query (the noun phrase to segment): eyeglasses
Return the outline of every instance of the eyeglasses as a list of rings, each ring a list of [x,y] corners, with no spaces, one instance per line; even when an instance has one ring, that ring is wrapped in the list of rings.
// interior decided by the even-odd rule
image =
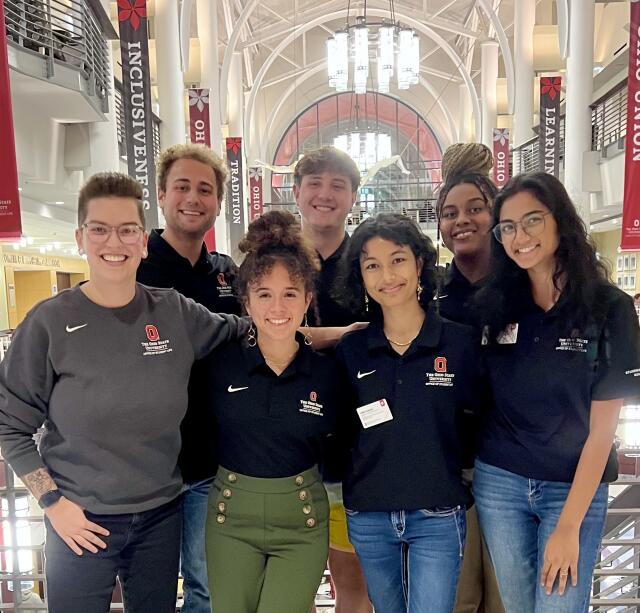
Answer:
[[[137,242],[144,232],[144,228],[138,224],[132,223],[127,223],[116,226],[111,226],[97,222],[87,222],[80,227],[86,229],[88,238],[93,242],[98,244],[106,242],[113,231],[115,231],[121,242],[125,244],[133,244]]]
[[[544,212],[534,211],[523,216],[520,221],[504,221],[497,224],[492,230],[495,237],[501,244],[506,240],[514,240],[517,230],[517,226],[520,225],[522,229],[528,236],[533,237],[540,235],[543,231],[545,226],[545,217],[551,213],[550,211]]]

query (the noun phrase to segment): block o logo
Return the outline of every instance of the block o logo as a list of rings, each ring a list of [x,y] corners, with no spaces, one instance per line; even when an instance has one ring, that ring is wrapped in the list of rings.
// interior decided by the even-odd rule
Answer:
[[[310,401],[315,402],[317,401],[317,393],[314,391],[313,390],[310,394]]]
[[[447,371],[447,361],[445,357],[437,357],[434,362],[434,368],[435,372],[442,373],[446,373]]]
[[[158,341],[160,337],[157,328],[153,325],[147,325],[145,328],[146,333],[147,337],[150,342]]]

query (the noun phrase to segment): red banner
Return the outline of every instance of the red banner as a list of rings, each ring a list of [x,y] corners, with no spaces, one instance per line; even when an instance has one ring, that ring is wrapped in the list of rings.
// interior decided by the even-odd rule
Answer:
[[[635,120],[640,112],[640,1],[635,0],[630,3],[630,30],[628,84],[627,127],[625,149],[625,172],[621,244],[621,250],[640,250],[640,123]]]
[[[493,177],[495,185],[500,189],[508,182],[510,177],[509,168],[509,148],[510,142],[509,133],[509,129],[505,129],[493,128],[493,156],[494,160],[493,171]]]
[[[210,130],[209,105],[209,89],[191,88],[188,90],[189,102],[190,138],[192,143],[205,145],[211,147]]]
[[[7,45],[4,11],[4,3],[0,2],[0,133],[2,137],[0,141],[0,240],[14,241],[20,238],[22,233],[17,170],[10,85]]]
[[[249,213],[249,220],[250,222],[260,217],[263,213],[263,171],[261,167],[251,167],[249,170],[249,190],[250,194]]]

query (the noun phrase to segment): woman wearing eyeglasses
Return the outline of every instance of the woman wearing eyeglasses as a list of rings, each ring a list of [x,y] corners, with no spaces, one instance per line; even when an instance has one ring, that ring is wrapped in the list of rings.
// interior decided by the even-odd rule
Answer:
[[[5,458],[45,510],[47,602],[50,613],[86,613],[108,610],[117,575],[121,581],[126,609],[140,613],[175,613],[181,520],[179,498],[183,484],[177,465],[180,442],[180,424],[187,407],[187,383],[193,361],[208,354],[218,344],[237,337],[247,329],[234,316],[214,314],[172,290],[150,288],[136,283],[136,269],[146,253],[147,235],[144,228],[141,186],[126,175],[114,173],[93,176],[79,193],[76,239],[80,252],[86,254],[91,280],[36,305],[14,333],[12,344],[0,367],[0,444]],[[44,424],[44,430],[38,450],[32,436]]]
[[[616,479],[617,467],[613,441],[623,398],[640,394],[640,343],[638,323],[631,298],[612,285],[587,236],[585,227],[562,184],[550,174],[536,173],[517,176],[498,194],[494,204],[495,238],[502,244],[493,249],[492,277],[477,297],[486,326],[483,338],[494,399],[477,458],[473,487],[480,522],[493,562],[507,613],[582,613],[588,610],[591,579],[601,540],[607,506],[608,483]]]

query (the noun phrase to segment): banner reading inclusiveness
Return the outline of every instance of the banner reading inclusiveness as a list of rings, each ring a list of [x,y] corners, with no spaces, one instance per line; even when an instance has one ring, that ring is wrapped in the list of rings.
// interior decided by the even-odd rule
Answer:
[[[130,176],[134,178],[142,185],[144,214],[147,227],[154,228],[158,226],[155,166],[153,144],[153,128],[148,49],[146,0],[117,0],[123,81],[123,104],[128,170]]]
[[[630,3],[630,29],[628,85],[627,123],[625,150],[625,171],[621,241],[621,250],[640,250],[640,47],[640,1],[635,0]]]

